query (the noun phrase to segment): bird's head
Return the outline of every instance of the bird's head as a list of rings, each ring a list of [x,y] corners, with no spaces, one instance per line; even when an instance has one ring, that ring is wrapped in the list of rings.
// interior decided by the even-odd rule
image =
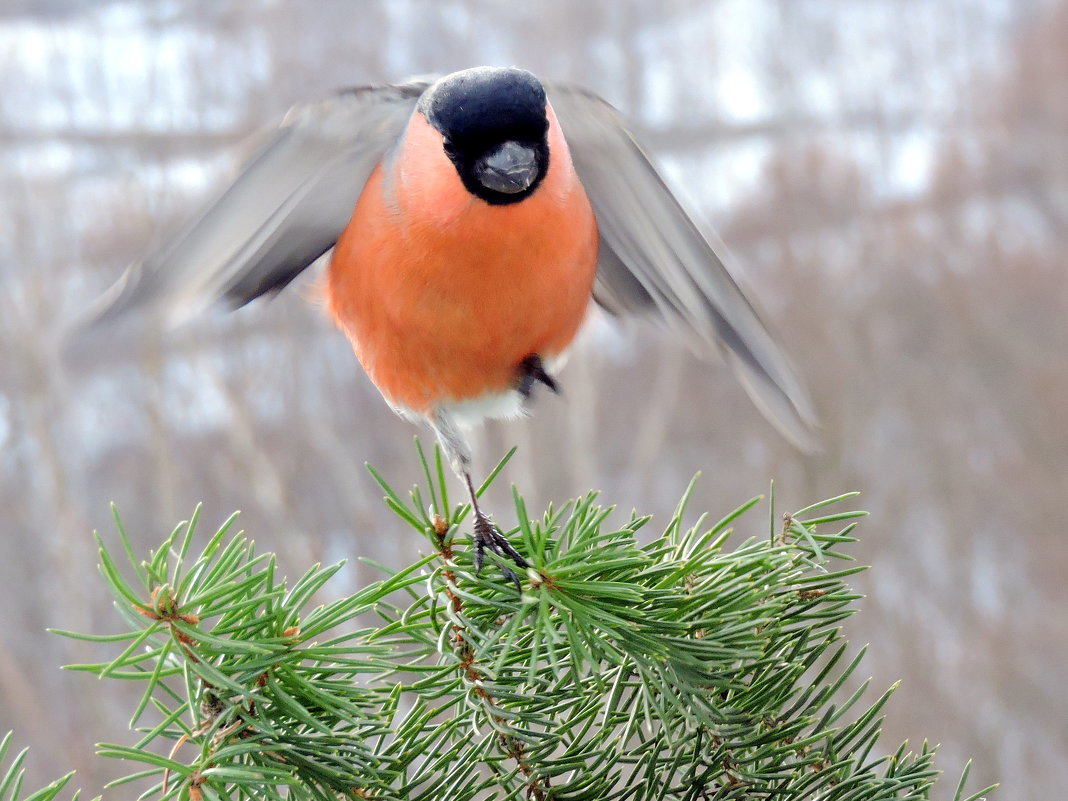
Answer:
[[[442,137],[442,146],[468,191],[491,204],[502,205],[518,202],[535,191],[548,170],[550,153],[547,139],[549,128],[544,87],[532,73],[514,68],[480,67],[454,73],[442,79],[427,91],[420,100],[418,110]]]

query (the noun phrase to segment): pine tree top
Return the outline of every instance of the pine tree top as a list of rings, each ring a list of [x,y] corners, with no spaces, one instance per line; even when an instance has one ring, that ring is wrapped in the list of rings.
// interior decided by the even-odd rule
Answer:
[[[489,568],[475,575],[465,522],[470,509],[451,505],[440,456],[431,461],[420,451],[426,482],[403,497],[374,471],[392,511],[428,542],[427,555],[348,596],[331,600],[328,582],[343,565],[314,566],[292,583],[278,574],[273,554],[259,554],[231,518],[197,549],[199,513],[175,529],[145,561],[138,558],[118,518],[118,549],[99,536],[101,569],[127,630],[109,635],[63,633],[113,650],[101,663],[70,666],[103,677],[141,682],[143,693],[130,722],[139,737],[130,745],[104,744],[99,752],[138,766],[115,785],[135,783],[143,798],[370,799],[680,799],[925,799],[937,779],[931,747],[887,752],[879,743],[881,712],[893,689],[862,703],[867,681],[846,698],[841,691],[864,653],[850,650],[838,626],[857,597],[844,581],[859,570],[844,552],[861,512],[831,510],[850,496],[841,496],[773,520],[769,532],[728,546],[734,523],[761,500],[756,497],[715,523],[683,524],[690,487],[662,533],[637,537],[651,518],[634,516],[615,527],[594,493],[531,520],[521,494],[513,489],[517,527],[509,536],[530,562],[520,592]],[[17,759],[0,788],[0,801],[19,800]],[[28,798],[50,801],[62,787],[63,780]]]

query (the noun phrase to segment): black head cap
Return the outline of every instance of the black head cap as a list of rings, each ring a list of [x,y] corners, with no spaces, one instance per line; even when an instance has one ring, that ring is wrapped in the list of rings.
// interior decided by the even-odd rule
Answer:
[[[466,188],[474,194],[492,204],[506,204],[520,201],[535,190],[548,170],[549,158],[545,90],[532,73],[515,68],[478,67],[451,74],[437,82],[420,99],[418,109],[443,137],[445,151],[454,164]]]

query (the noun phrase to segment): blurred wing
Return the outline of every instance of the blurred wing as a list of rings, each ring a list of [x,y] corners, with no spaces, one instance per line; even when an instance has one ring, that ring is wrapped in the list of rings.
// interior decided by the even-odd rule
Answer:
[[[264,294],[280,290],[336,243],[370,174],[386,152],[401,136],[416,102],[429,82],[418,81],[401,85],[351,89],[323,101],[293,109],[263,148],[246,163],[235,180],[205,211],[144,260],[133,265],[88,314],[90,324],[114,320],[137,308],[157,312],[170,324],[178,323],[220,298],[238,307]]]
[[[699,355],[722,353],[757,406],[788,439],[806,451],[815,448],[815,417],[810,400],[787,359],[721,261],[727,250],[719,242],[715,251],[672,194],[629,131],[620,113],[598,96],[573,87],[548,86],[549,99],[566,137],[576,171],[586,190],[598,222],[601,247],[594,293],[596,301],[612,314],[631,313],[654,318],[687,341]]]

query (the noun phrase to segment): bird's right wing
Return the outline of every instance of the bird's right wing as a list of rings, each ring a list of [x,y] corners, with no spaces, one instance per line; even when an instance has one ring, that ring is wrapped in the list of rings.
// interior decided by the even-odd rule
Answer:
[[[594,297],[611,314],[633,314],[654,319],[688,343],[700,355],[723,355],[756,405],[787,438],[806,451],[814,448],[815,417],[809,398],[788,360],[725,266],[726,248],[719,242],[714,248],[678,202],[627,127],[620,113],[597,95],[577,88],[547,85],[548,98],[560,122],[577,173],[584,186],[597,219],[600,247]]]
[[[347,90],[325,100],[292,109],[269,141],[245,164],[230,186],[192,221],[142,261],[135,263],[86,315],[89,325],[114,320],[137,308],[158,314],[169,324],[176,324],[221,298],[238,307],[266,293],[278,291],[336,243],[371,172],[402,134],[418,99],[430,82],[418,80],[409,83]]]

